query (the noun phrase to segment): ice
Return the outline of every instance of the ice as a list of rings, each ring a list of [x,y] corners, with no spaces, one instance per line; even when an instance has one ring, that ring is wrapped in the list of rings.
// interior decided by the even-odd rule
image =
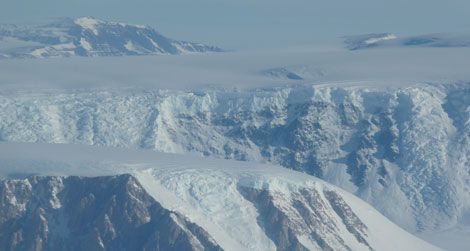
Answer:
[[[75,23],[85,29],[91,30],[95,35],[98,35],[99,33],[97,27],[102,21],[95,19],[91,17],[83,17],[75,19]]]
[[[314,194],[334,191],[341,199],[338,203],[344,200],[351,209],[367,227],[366,238],[368,245],[377,250],[439,250],[401,229],[382,216],[374,209],[351,194],[311,176],[276,166],[246,162],[222,160],[185,155],[168,154],[106,147],[97,147],[78,145],[50,144],[0,143],[0,175],[6,177],[13,173],[17,174],[23,172],[39,175],[70,175],[93,176],[129,173],[135,175],[147,192],[166,208],[184,215],[193,222],[204,228],[215,240],[219,245],[228,250],[275,250],[272,240],[266,236],[265,230],[258,224],[260,211],[240,192],[245,188],[259,189],[272,194],[274,206],[283,212],[287,221],[300,222],[307,220],[295,212],[301,212],[293,201],[304,188]],[[320,235],[328,245],[347,245],[357,250],[370,250],[367,246],[358,242],[347,230],[343,218],[334,211],[324,197],[320,195],[318,199],[325,211],[311,220],[319,221]],[[299,235],[303,243],[316,242],[311,235]],[[295,225],[287,225],[296,233],[305,231]],[[50,184],[53,189],[60,189],[60,184]],[[346,242],[335,244],[338,237]],[[337,228],[332,222],[342,225]]]

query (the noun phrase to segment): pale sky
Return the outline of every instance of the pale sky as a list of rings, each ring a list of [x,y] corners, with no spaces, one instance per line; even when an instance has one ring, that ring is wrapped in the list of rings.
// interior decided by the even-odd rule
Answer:
[[[284,0],[164,0],[0,0],[0,23],[26,23],[46,21],[50,18],[63,17],[92,16],[107,20],[150,25],[156,27],[161,33],[172,38],[209,43],[226,48],[233,49],[279,48],[324,43],[345,35],[378,32],[391,32],[401,34],[419,34],[441,32],[470,32],[470,1],[466,0]]]

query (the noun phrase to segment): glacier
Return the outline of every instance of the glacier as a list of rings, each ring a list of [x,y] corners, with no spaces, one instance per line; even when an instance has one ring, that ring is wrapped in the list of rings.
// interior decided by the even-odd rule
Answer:
[[[347,192],[311,176],[272,165],[170,154],[130,149],[59,144],[0,143],[0,199],[0,228],[9,227],[8,235],[2,235],[2,246],[16,251],[24,248],[49,249],[83,249],[104,250],[109,249],[126,250],[139,246],[143,250],[163,249],[168,250],[370,250],[439,250],[398,227],[366,203]]]
[[[29,152],[27,145],[4,143],[0,150],[4,160],[20,155],[29,156],[29,161],[3,161],[0,170],[4,172],[5,180],[30,179],[37,176],[112,176],[130,173],[137,178],[147,193],[167,210],[179,212],[189,220],[179,227],[194,223],[206,232],[223,248],[236,246],[240,249],[303,248],[311,249],[324,248],[367,247],[361,239],[373,247],[380,245],[365,236],[362,225],[373,226],[360,213],[369,211],[370,207],[354,210],[349,193],[354,194],[368,203],[397,225],[440,246],[439,236],[466,246],[470,195],[470,140],[470,91],[468,61],[470,50],[463,48],[382,48],[354,51],[335,48],[324,49],[295,48],[275,51],[137,57],[63,58],[35,60],[0,60],[0,142],[30,142],[38,145]],[[160,152],[205,156],[212,158],[240,160],[235,168],[245,167],[243,175],[223,169],[229,162],[221,162],[206,172],[196,168],[181,170],[183,155],[166,163],[169,168],[164,171],[153,166],[143,169],[131,163],[124,169],[109,162],[105,165],[89,162],[78,167],[71,163],[77,158],[92,158],[94,150],[60,151],[65,144],[126,148],[122,155],[141,149],[152,150],[141,158],[156,155],[155,164],[166,159]],[[307,186],[297,179],[286,182],[282,178],[293,173],[287,169],[297,170],[296,175],[308,177],[315,176],[347,191],[344,203],[324,190]],[[292,226],[314,224],[342,218],[340,230],[323,226],[321,232],[306,227],[301,229]],[[226,224],[231,221],[220,212],[226,212],[237,220],[260,223],[243,227]],[[329,208],[327,216],[310,205],[313,200]],[[37,160],[50,154],[68,164]],[[257,177],[253,172],[258,163],[268,163]],[[250,218],[239,218],[233,208],[242,208]],[[363,224],[347,214],[346,203]],[[276,226],[283,226],[289,235],[279,235]],[[299,200],[282,201],[277,199],[292,195]],[[267,227],[275,219],[286,223]],[[115,161],[125,157],[118,154],[109,158]],[[217,195],[227,199],[225,204],[215,199]],[[217,187],[225,193],[213,193],[212,187]],[[53,149],[40,143],[58,144]],[[220,218],[206,220],[217,213]],[[53,204],[58,209],[62,202]],[[220,203],[228,207],[217,208]],[[282,172],[276,165],[285,167]],[[259,219],[254,215],[263,212]]]
[[[203,155],[231,159],[273,163],[317,176],[354,193],[374,206],[399,225],[413,231],[432,229],[444,229],[455,225],[468,209],[469,174],[470,90],[468,83],[451,85],[425,84],[402,88],[340,87],[307,85],[238,91],[223,90],[177,91],[152,90],[79,92],[67,93],[5,93],[0,96],[0,141],[27,142],[66,143],[148,149],[173,153],[199,152]]]

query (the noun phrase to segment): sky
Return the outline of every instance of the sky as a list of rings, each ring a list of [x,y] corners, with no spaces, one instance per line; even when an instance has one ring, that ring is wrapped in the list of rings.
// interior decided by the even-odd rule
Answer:
[[[44,22],[52,18],[63,17],[93,16],[101,19],[154,26],[164,35],[174,38],[213,44],[230,49],[282,48],[318,44],[327,44],[343,36],[348,35],[377,32],[390,32],[404,35],[443,32],[470,32],[470,1],[466,0],[283,0],[129,0],[0,0],[0,23],[31,23]]]

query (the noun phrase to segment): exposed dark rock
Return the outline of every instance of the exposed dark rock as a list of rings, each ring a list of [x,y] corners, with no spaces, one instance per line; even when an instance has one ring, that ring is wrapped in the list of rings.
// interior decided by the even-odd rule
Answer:
[[[267,235],[276,245],[278,250],[305,250],[307,249],[298,238],[301,236],[307,237],[310,241],[315,243],[318,249],[325,250],[353,250],[345,242],[339,231],[338,222],[334,219],[340,216],[345,227],[355,236],[359,243],[361,243],[372,249],[364,238],[367,237],[367,228],[338,195],[333,192],[328,192],[324,194],[329,196],[327,202],[323,199],[319,192],[314,189],[302,189],[297,193],[288,196],[282,193],[239,186],[239,191],[245,198],[253,203],[259,212],[258,223],[261,228],[265,231]]]
[[[33,177],[22,180],[6,180],[0,183],[0,250],[222,250],[205,230],[187,220],[184,216],[166,209],[148,195],[136,179],[129,175],[91,178],[73,177]]]

